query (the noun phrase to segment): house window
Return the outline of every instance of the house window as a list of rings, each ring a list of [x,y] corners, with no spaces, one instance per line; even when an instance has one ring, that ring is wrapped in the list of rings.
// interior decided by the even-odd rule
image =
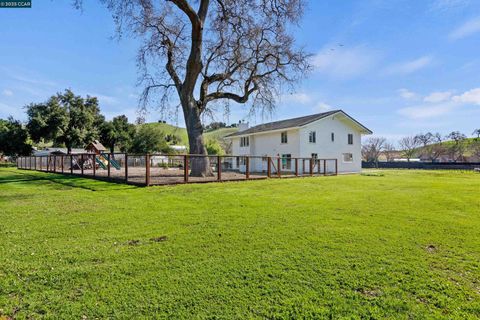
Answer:
[[[241,137],[240,140],[240,147],[245,147],[249,146],[249,137]]]
[[[343,153],[343,162],[353,162],[353,154],[351,153]]]
[[[285,132],[282,132],[281,135],[281,143],[283,144],[287,144],[288,142],[288,138],[286,130]]]
[[[311,158],[316,160],[317,158],[318,160],[318,154],[316,153],[312,153],[311,156]]]
[[[291,168],[291,154],[282,154],[282,169],[286,170],[290,170]]]
[[[310,131],[309,134],[309,143],[316,143],[316,131]]]
[[[353,145],[353,134],[348,134],[348,143],[349,145]]]
[[[335,135],[332,131],[331,136],[331,141],[334,142],[335,140]]]

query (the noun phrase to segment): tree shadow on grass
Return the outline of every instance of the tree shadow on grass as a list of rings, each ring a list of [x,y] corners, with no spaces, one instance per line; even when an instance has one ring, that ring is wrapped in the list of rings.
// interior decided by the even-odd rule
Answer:
[[[27,184],[30,186],[36,185],[40,187],[45,187],[45,181],[58,186],[54,189],[60,189],[61,186],[68,188],[76,188],[93,191],[99,191],[122,190],[139,188],[131,185],[122,184],[91,179],[74,176],[71,176],[59,174],[36,172],[31,173],[18,171],[14,173],[6,175],[0,175],[0,185],[8,183]]]

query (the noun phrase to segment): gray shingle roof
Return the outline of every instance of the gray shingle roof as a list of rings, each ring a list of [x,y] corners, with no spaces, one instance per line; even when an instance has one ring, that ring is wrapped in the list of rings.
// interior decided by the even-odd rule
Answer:
[[[284,120],[267,123],[255,126],[243,131],[233,133],[226,137],[231,137],[256,133],[261,132],[276,130],[291,128],[295,127],[299,127],[307,124],[321,119],[334,114],[342,110],[333,110],[327,112],[306,116]]]

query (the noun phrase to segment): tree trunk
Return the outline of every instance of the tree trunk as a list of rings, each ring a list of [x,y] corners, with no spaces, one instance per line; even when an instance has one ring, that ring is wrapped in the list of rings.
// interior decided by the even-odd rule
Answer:
[[[197,177],[206,177],[213,176],[213,172],[210,166],[210,162],[208,156],[205,146],[203,135],[203,128],[201,123],[200,114],[193,99],[188,99],[188,101],[183,100],[182,104],[188,137],[189,143],[189,153],[191,153],[189,166],[191,170],[190,176]],[[204,156],[194,156],[196,155],[206,155]]]

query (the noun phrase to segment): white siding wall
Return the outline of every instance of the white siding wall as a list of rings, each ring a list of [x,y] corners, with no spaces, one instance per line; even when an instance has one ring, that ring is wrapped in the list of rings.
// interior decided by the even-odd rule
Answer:
[[[287,143],[282,145],[281,140],[281,131],[269,132],[254,135],[250,137],[250,147],[240,147],[240,138],[236,137],[232,139],[232,155],[248,155],[262,157],[266,156],[275,157],[284,154],[291,154],[291,157],[299,157],[300,151],[299,130],[287,130]],[[259,159],[256,159],[251,161],[252,170],[265,171],[266,169],[266,164]],[[243,166],[240,166],[239,170],[244,170]]]
[[[298,157],[307,158],[311,157],[312,153],[318,154],[318,159],[338,159],[338,168],[339,172],[361,172],[361,133],[357,127],[340,115],[334,115],[309,124],[299,129],[288,130],[288,144],[281,144],[281,131],[277,131],[257,134],[250,136],[250,145],[247,147],[240,147],[240,137],[236,137],[232,138],[232,155],[266,156],[275,157],[284,154],[291,154],[292,158]],[[266,164],[259,160],[251,161],[252,170],[266,170]],[[353,156],[353,162],[343,162],[343,153],[351,153]],[[309,143],[309,131],[316,131],[316,143]],[[348,145],[348,134],[353,134],[353,145]],[[335,141],[331,142],[331,133],[333,132],[335,136]],[[244,170],[243,166],[237,169]],[[331,166],[334,164],[330,163],[327,165]]]
[[[359,130],[352,125],[350,121],[341,120],[335,115],[309,124],[300,129],[300,151],[301,157],[310,157],[312,153],[317,153],[319,159],[338,159],[338,168],[339,172],[357,172],[361,171],[361,134]],[[353,157],[353,162],[347,163],[343,161],[343,153],[352,153]],[[309,143],[309,131],[316,131],[316,143]],[[348,134],[353,134],[353,145],[348,145]],[[333,132],[335,136],[335,141],[331,142],[331,133]]]

